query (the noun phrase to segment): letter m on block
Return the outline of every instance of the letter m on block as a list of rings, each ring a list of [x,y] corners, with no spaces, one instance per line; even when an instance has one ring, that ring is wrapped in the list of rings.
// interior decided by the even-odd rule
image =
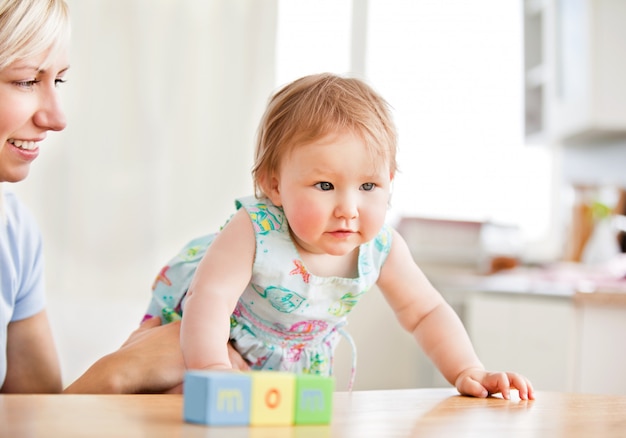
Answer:
[[[311,412],[316,411],[323,411],[325,408],[324,395],[321,389],[306,389],[301,392],[301,398],[300,403],[301,409],[303,409]]]
[[[220,413],[225,411],[229,413],[240,412],[244,409],[243,402],[244,397],[241,391],[236,389],[219,389],[217,396],[217,409]]]
[[[297,376],[296,387],[296,401],[295,424],[299,425],[306,424],[330,424],[332,413],[332,403],[334,387],[334,381],[332,377],[328,377],[306,374],[301,374]]]
[[[251,379],[248,375],[236,373],[191,370],[186,372],[184,383],[184,417],[187,422],[218,426],[235,425],[250,425],[250,405]]]

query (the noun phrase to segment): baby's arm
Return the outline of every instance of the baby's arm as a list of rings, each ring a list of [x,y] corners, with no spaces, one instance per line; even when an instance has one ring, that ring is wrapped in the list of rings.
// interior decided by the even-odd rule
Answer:
[[[411,333],[446,379],[463,394],[483,397],[491,393],[501,392],[506,399],[509,395],[509,387],[518,388],[521,398],[532,397],[532,387],[527,379],[514,373],[490,373],[485,371],[474,350],[468,335],[462,323],[454,311],[427,279],[415,263],[404,239],[394,230],[391,251],[381,271],[378,285],[404,328]]]
[[[190,369],[231,369],[232,365],[229,359],[227,345],[230,333],[230,317],[241,294],[250,280],[256,244],[252,224],[245,209],[240,209],[223,229],[211,244],[199,265],[190,286],[184,307],[181,329],[181,346],[186,367]]]

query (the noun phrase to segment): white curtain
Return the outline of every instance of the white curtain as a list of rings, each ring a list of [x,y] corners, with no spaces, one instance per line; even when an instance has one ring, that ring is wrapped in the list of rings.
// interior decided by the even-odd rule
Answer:
[[[44,235],[50,315],[61,354],[65,380],[70,382],[98,357],[116,348],[139,322],[150,297],[150,286],[158,270],[189,238],[215,231],[233,211],[233,198],[253,192],[250,172],[257,124],[274,84],[274,58],[277,0],[69,0],[73,24],[71,68],[62,90],[69,127],[62,133],[51,133],[28,179],[13,186],[37,217]]]

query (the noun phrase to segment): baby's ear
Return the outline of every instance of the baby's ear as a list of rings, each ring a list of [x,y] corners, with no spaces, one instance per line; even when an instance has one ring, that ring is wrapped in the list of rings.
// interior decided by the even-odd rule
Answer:
[[[280,193],[280,184],[278,178],[274,176],[268,175],[260,179],[259,184],[261,188],[266,196],[274,205],[278,206],[282,205]]]

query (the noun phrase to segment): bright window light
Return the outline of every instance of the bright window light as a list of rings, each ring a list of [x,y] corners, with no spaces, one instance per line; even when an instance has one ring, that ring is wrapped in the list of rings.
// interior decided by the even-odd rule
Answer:
[[[527,240],[541,239],[548,232],[554,186],[552,156],[549,148],[525,146],[523,137],[522,50],[522,2],[495,0],[369,0],[366,49],[366,79],[392,105],[399,134],[399,173],[394,184],[392,218],[406,215],[448,219],[491,221],[518,226]],[[304,74],[321,71],[348,72],[350,62],[352,1],[327,1],[279,0],[277,84],[282,84]]]
[[[325,72],[344,73],[348,72],[350,62],[351,22],[352,0],[279,0],[278,7],[278,21],[276,53],[276,85],[281,86],[304,75]]]

